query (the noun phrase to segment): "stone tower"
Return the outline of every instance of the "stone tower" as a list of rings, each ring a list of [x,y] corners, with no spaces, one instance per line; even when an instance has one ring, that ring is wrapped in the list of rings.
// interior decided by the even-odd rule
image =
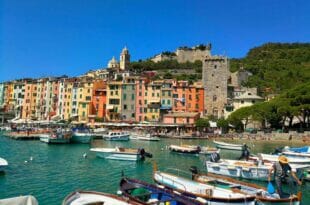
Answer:
[[[204,104],[205,109],[204,113],[206,116],[211,115],[215,116],[217,118],[224,117],[225,110],[224,110],[227,103],[227,83],[229,72],[228,67],[229,69],[229,63],[227,57],[219,56],[207,56],[203,62],[203,74],[202,78],[204,89],[204,97],[205,95]]]
[[[122,70],[126,70],[128,67],[129,62],[130,64],[130,55],[128,49],[125,47],[122,51],[120,57],[120,69]]]

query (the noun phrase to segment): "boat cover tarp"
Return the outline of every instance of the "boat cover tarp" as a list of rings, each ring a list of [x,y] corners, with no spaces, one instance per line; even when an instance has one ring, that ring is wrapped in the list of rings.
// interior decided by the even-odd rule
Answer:
[[[294,152],[303,153],[308,153],[306,152],[310,153],[310,146],[304,146],[304,147],[290,148],[289,150]]]
[[[0,199],[0,204],[3,205],[38,205],[38,202],[35,197],[31,196],[31,195],[27,196],[23,196],[10,198],[4,199]]]

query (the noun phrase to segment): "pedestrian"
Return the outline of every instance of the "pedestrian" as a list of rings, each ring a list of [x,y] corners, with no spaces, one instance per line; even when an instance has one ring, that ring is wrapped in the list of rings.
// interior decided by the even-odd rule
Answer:
[[[278,161],[273,164],[272,169],[271,168],[269,175],[268,180],[270,183],[272,172],[274,175],[276,186],[277,191],[280,197],[281,198],[285,198],[289,197],[289,195],[297,193],[296,189],[297,185],[295,184],[301,185],[302,183],[298,178],[296,175],[296,169],[291,168],[291,167],[287,158],[283,155],[282,155],[278,157]],[[284,193],[283,189],[282,184],[284,181],[288,182],[290,189],[291,194]]]

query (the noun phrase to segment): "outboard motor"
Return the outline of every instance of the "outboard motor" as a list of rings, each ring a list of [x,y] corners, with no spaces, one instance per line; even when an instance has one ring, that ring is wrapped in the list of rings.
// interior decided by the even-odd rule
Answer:
[[[211,162],[218,162],[220,159],[220,155],[217,153],[215,152],[211,154],[210,159]]]
[[[142,148],[140,149],[139,147],[139,151],[138,151],[142,158],[143,161],[145,158],[145,157],[152,158],[152,154],[147,152],[144,152],[146,151]]]
[[[195,166],[191,166],[190,169],[189,169],[192,174],[192,180],[194,180],[195,175],[199,174],[198,173],[198,168]]]

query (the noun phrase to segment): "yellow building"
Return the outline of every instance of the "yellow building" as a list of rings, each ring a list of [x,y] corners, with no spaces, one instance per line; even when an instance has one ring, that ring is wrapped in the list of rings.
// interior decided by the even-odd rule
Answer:
[[[116,121],[121,120],[122,106],[122,88],[123,84],[122,81],[109,81],[107,85],[107,95],[106,110],[107,108],[106,115],[106,119],[109,121]]]
[[[78,110],[79,122],[84,123],[90,122],[89,121],[90,114],[91,108],[91,104],[93,88],[93,83],[91,79],[82,79],[78,87],[78,94],[77,98]]]
[[[161,101],[160,103],[161,95],[161,88],[163,81],[152,81],[147,85],[147,89],[145,93],[146,99],[144,100],[146,100],[145,104],[147,104],[146,121],[155,121],[155,122],[160,120],[160,109]]]
[[[73,80],[71,79],[67,79],[64,86],[64,91],[63,108],[63,112],[64,118],[65,120],[69,120],[71,117],[72,102],[71,97],[72,99],[72,94]]]
[[[36,115],[37,103],[36,105],[37,91],[37,85],[36,81],[28,81],[24,83],[24,87],[25,91],[24,92],[24,97],[21,110],[21,118],[24,119],[30,120],[35,120],[37,119]]]

